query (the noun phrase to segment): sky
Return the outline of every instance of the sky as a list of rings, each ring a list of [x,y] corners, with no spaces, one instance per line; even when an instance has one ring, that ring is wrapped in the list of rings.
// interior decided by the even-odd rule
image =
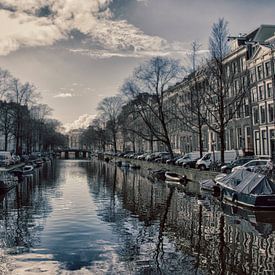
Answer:
[[[228,21],[230,34],[248,33],[262,24],[275,24],[275,0],[135,0],[0,0],[0,68],[9,70],[15,77],[20,78],[23,82],[28,81],[34,84],[41,95],[40,101],[49,105],[53,110],[53,117],[61,121],[69,129],[88,126],[97,113],[97,105],[105,97],[117,94],[124,80],[131,75],[133,69],[146,60],[156,55],[166,56],[178,58],[184,63],[192,41],[199,41],[202,45],[201,49],[202,53],[208,49],[208,39],[212,24],[220,18],[224,18]]]

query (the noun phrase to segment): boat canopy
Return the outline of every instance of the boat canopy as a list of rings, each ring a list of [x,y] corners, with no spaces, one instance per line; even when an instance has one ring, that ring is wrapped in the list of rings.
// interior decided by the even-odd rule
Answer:
[[[247,194],[264,195],[268,195],[275,194],[275,184],[264,175],[257,173],[252,172],[242,169],[240,169],[228,175],[227,175],[221,179],[220,180],[222,183],[234,189],[239,192]]]

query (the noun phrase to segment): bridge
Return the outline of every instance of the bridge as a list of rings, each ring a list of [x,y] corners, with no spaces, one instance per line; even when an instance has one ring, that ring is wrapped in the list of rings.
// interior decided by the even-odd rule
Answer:
[[[55,153],[59,154],[61,159],[86,159],[90,158],[91,155],[91,151],[86,149],[71,149],[67,148],[69,149],[64,149],[56,150]]]

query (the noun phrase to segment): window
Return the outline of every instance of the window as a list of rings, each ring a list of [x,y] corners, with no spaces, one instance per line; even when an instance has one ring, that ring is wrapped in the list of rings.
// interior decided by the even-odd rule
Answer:
[[[234,75],[237,71],[237,63],[236,62],[232,62],[232,71]]]
[[[262,85],[258,87],[258,91],[259,95],[258,98],[259,100],[263,100],[264,98],[264,86]]]
[[[244,109],[245,113],[245,117],[248,117],[249,115],[249,104],[248,99],[245,99]]]
[[[243,77],[242,78],[242,89],[245,90],[246,90],[248,85],[247,84],[247,77],[245,76]]]
[[[228,78],[230,75],[230,67],[229,64],[226,68],[226,73]]]
[[[273,95],[272,90],[272,83],[267,83],[267,97],[272,97],[272,93]]]
[[[238,108],[236,105],[236,116],[237,118],[241,118],[242,106],[241,104]]]
[[[263,155],[267,155],[268,153],[267,138],[267,134],[266,130],[262,130],[262,151]]]
[[[261,123],[265,123],[266,121],[266,115],[265,106],[260,106],[260,111],[261,119]]]
[[[270,62],[266,62],[265,65],[265,76],[267,77],[271,76],[271,62],[269,61]]]
[[[256,155],[260,155],[260,142],[259,131],[255,131],[255,147]]]
[[[240,65],[241,71],[244,71],[246,68],[246,58],[244,57],[243,56],[240,60]]]
[[[243,166],[246,167],[255,166],[256,165],[256,161],[251,161],[247,163]]]
[[[243,146],[242,141],[243,141],[241,128],[237,128],[237,135],[238,147],[240,150]]]
[[[234,133],[232,127],[229,131],[230,143],[230,148],[228,149],[234,149],[235,145],[234,147]]]
[[[258,107],[254,107],[253,110],[253,120],[254,124],[258,124],[259,122],[259,112]]]
[[[273,122],[274,120],[274,104],[272,103],[273,104],[268,104],[268,120],[269,122]]]
[[[252,147],[252,140],[251,133],[251,129],[250,127],[246,127],[246,144],[245,144],[247,149],[249,150],[253,150]]]
[[[240,81],[236,80],[234,82],[234,89],[235,95],[238,95],[239,93],[239,82]]]
[[[255,68],[253,68],[250,73],[251,83],[254,83],[256,80],[256,75]]]
[[[257,67],[258,80],[264,79],[263,78],[263,72],[262,65],[261,65]]]
[[[252,102],[257,102],[257,91],[255,87],[254,88],[253,87],[251,91],[252,97]]]

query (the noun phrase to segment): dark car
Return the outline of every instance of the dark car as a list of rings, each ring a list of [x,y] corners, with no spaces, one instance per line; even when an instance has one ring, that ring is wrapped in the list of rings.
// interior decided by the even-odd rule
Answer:
[[[224,173],[230,173],[232,169],[233,168],[237,166],[241,166],[254,159],[254,158],[252,155],[251,157],[247,157],[241,158],[221,167],[221,172]]]
[[[187,169],[190,168],[196,168],[196,164],[197,160],[201,159],[199,158],[197,158],[193,160],[188,160],[183,163],[182,166]]]
[[[153,162],[166,163],[167,160],[170,159],[171,159],[171,157],[169,153],[165,154],[167,153],[162,154],[160,157],[159,157],[153,160],[155,161]]]
[[[173,164],[174,165],[177,160],[183,157],[181,156],[183,155],[178,155],[180,156],[174,156],[174,158],[170,158],[167,160],[166,161],[167,164]]]

